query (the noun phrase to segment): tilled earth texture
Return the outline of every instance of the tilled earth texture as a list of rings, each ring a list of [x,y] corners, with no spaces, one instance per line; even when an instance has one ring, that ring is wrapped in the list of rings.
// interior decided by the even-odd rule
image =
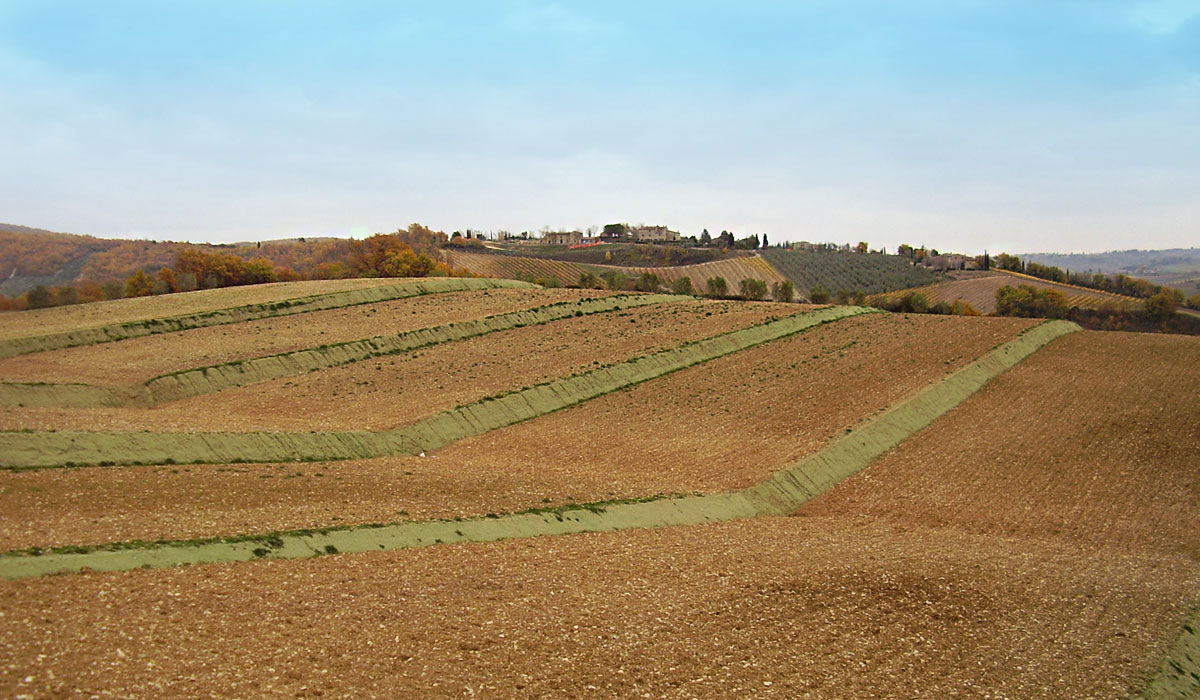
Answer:
[[[658,352],[727,347],[665,373],[633,374],[615,389],[456,438],[426,454],[340,461],[72,467],[0,471],[0,697],[861,698],[1181,698],[1200,692],[1196,627],[1200,593],[1200,344],[1192,337],[1088,332],[1031,320],[832,313],[809,306],[689,299],[525,325],[143,408],[5,407],[8,445],[62,445],[51,431],[380,431],[409,425],[442,411]],[[376,336],[378,318],[394,329],[420,328],[604,294],[566,290],[443,288],[440,292],[139,338],[17,356],[0,363],[0,380],[81,381],[111,386],[209,362]],[[271,538],[302,538],[282,531],[390,523],[446,527],[515,522],[517,510],[585,509],[598,530],[621,508],[666,508],[667,497],[695,493],[690,509],[727,504],[717,522],[511,539],[376,548],[369,526],[354,532],[372,551],[272,549]],[[263,544],[243,561],[40,576],[13,563],[93,556],[118,546],[135,566],[155,566],[156,543],[213,537]],[[287,308],[287,286],[262,291],[147,301],[38,316],[56,332],[91,325],[269,301]],[[781,510],[746,506],[739,491],[779,478],[780,470],[816,497]],[[853,468],[827,462],[824,473],[853,474],[825,490],[795,465],[853,457],[883,425],[900,436]],[[783,323],[797,330],[741,345],[707,338],[742,337]],[[9,322],[9,335],[37,332],[36,318]],[[797,314],[827,314],[807,325],[794,323]],[[292,287],[306,298],[328,286]]]

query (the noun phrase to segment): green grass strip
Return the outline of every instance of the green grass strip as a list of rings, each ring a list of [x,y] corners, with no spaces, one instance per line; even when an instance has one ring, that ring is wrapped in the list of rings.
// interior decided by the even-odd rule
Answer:
[[[1146,700],[1176,700],[1186,698],[1200,698],[1200,607],[1192,610],[1170,649],[1162,659],[1158,671],[1146,684],[1140,696]]]
[[[663,303],[675,303],[692,298],[683,296],[638,294],[569,301],[454,323],[264,356],[217,365],[187,369],[153,378],[143,383],[113,389],[82,384],[0,383],[0,406],[77,407],[152,406],[241,386],[305,373],[515,328],[543,324],[562,319]]]
[[[608,366],[438,413],[405,427],[390,431],[201,433],[99,432],[66,431],[52,432],[0,432],[0,466],[7,469],[116,465],[326,461],[394,455],[410,455],[439,448],[458,440],[528,420],[703,362],[797,333],[826,322],[875,311],[857,307],[828,307],[726,333]]]
[[[855,473],[965,400],[989,382],[1060,336],[1079,330],[1074,323],[1055,321],[1044,323],[992,350],[964,368],[936,382],[856,428],[817,453],[790,464],[765,481],[750,488],[723,493],[574,506],[458,520],[379,524],[155,544],[137,542],[83,547],[66,547],[34,556],[29,549],[0,555],[0,578],[20,578],[87,569],[103,571],[274,558],[295,558],[337,553],[390,550],[456,542],[484,542],[515,538],[698,524],[758,516],[786,514]]]
[[[78,346],[110,342],[143,336],[325,310],[437,293],[497,288],[536,288],[532,284],[511,280],[472,278],[423,278],[390,285],[327,293],[274,302],[248,305],[159,319],[150,319],[37,336],[0,340],[0,358]]]

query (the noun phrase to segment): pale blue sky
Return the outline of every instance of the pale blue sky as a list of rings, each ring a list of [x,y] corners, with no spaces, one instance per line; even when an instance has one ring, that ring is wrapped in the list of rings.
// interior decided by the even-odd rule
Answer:
[[[420,222],[443,230],[579,228],[616,221],[663,223],[685,232],[768,233],[772,240],[906,242],[956,250],[1060,251],[1200,246],[1200,1],[707,2],[72,2],[0,0],[0,221],[94,235],[220,242],[304,235],[360,235]]]

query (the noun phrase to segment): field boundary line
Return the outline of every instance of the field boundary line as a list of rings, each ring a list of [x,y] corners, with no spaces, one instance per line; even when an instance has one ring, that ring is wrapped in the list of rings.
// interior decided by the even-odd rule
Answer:
[[[132,406],[144,408],[233,388],[419,349],[521,327],[540,325],[568,318],[666,303],[675,303],[692,298],[676,295],[627,294],[575,301],[566,301],[479,318],[367,338],[323,345],[213,365],[190,368],[154,377],[144,382],[113,388],[74,383],[68,384],[0,382],[0,406],[75,407],[109,407]]]
[[[881,312],[863,307],[825,307],[736,330],[591,370],[433,414],[410,425],[389,431],[196,433],[105,432],[62,431],[50,432],[0,431],[0,468],[13,469],[160,464],[327,461],[395,455],[413,455],[439,448],[458,440],[532,419],[686,368],[850,316]]]
[[[1050,320],[993,349],[965,367],[929,385],[856,428],[813,455],[794,461],[758,485],[723,493],[657,497],[634,502],[574,505],[547,510],[446,521],[425,521],[367,525],[168,543],[117,543],[92,547],[64,547],[36,555],[23,551],[0,554],[0,578],[20,578],[83,570],[110,571],[192,564],[309,557],[325,554],[389,550],[459,542],[485,542],[516,538],[697,524],[788,513],[860,470],[961,403],[985,385],[1059,337],[1080,330],[1075,323]]]
[[[111,342],[144,336],[319,311],[440,293],[499,288],[536,288],[536,285],[518,281],[480,278],[415,278],[395,284],[319,294],[272,302],[253,304],[179,316],[113,324],[43,335],[0,340],[0,358],[73,347]]]

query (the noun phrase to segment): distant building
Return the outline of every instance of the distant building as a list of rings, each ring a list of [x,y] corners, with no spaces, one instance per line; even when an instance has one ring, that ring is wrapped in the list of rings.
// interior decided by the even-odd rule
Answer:
[[[571,231],[567,232],[549,232],[545,234],[542,239],[542,243],[546,245],[560,245],[567,246],[578,245],[583,242],[583,233],[579,231]]]
[[[630,237],[635,241],[640,242],[676,242],[680,240],[680,235],[678,232],[669,230],[666,226],[637,226],[628,229]]]

